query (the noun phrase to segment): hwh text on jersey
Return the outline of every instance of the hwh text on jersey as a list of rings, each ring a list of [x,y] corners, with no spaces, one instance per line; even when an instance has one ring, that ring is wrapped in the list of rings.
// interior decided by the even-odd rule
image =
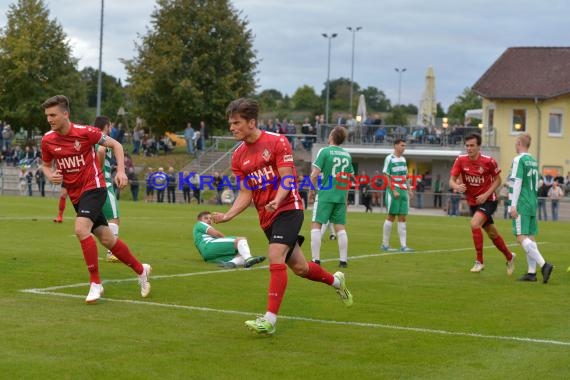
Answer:
[[[58,158],[56,159],[57,167],[61,169],[65,169],[67,170],[77,168],[79,168],[86,165],[85,160],[83,156],[81,155],[77,155],[75,156]]]

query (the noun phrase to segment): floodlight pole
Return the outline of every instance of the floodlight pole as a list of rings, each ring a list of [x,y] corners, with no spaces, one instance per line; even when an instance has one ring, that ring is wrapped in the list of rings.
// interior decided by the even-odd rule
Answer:
[[[356,32],[357,32],[363,28],[361,26],[355,27],[350,27],[350,26],[346,29],[353,33],[352,34],[352,55],[351,68],[350,89],[349,113],[352,114],[353,100],[353,84],[354,68],[355,46],[355,38]]]
[[[337,33],[332,33],[329,37],[329,35],[325,33],[321,33],[323,37],[328,39],[328,69],[327,74],[326,97],[325,118],[325,122],[327,126],[328,124],[329,118],[329,112],[330,92],[330,73],[331,51],[331,43],[332,39],[337,37]]]
[[[99,116],[101,113],[101,108],[102,86],[102,58],[103,36],[104,14],[104,0],[101,0],[100,30],[99,53],[98,71],[97,86],[97,91],[96,112],[96,116]]]

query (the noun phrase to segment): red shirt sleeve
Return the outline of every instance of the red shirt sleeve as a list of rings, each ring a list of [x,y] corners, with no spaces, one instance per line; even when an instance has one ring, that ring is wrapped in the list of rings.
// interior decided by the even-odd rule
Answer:
[[[282,167],[295,167],[294,162],[292,150],[291,146],[287,138],[281,136],[277,141],[274,148],[276,163],[277,168]]]
[[[458,176],[461,174],[461,170],[460,159],[461,158],[457,157],[452,167],[451,172],[450,171],[451,176]]]
[[[490,161],[489,162],[489,168],[491,173],[493,173],[493,177],[495,177],[501,173],[501,169],[499,168],[497,163],[495,159],[491,157]]]
[[[94,127],[88,126],[86,128],[86,134],[89,141],[91,145],[94,145],[99,143],[101,139],[102,135],[102,133],[100,129]]]
[[[47,141],[45,135],[41,142],[41,148],[42,160],[47,163],[50,163],[53,159],[51,153],[47,147]]]

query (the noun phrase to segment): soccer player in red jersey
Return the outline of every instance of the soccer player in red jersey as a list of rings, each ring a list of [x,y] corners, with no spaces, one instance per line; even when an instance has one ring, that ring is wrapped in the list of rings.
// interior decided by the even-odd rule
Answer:
[[[478,273],[484,269],[483,252],[483,235],[481,229],[485,231],[494,244],[503,254],[507,261],[507,274],[511,275],[514,270],[514,261],[515,255],[509,250],[494,224],[492,216],[499,204],[495,190],[501,186],[500,170],[496,162],[492,157],[480,154],[481,142],[481,135],[473,133],[465,137],[466,154],[458,156],[453,165],[449,182],[450,187],[460,193],[465,193],[472,217],[471,222],[471,228],[473,240],[476,251],[476,261],[470,272]]]
[[[142,298],[150,293],[149,275],[152,269],[150,265],[140,263],[132,254],[126,244],[112,233],[102,211],[107,195],[105,180],[97,158],[95,146],[97,144],[113,149],[117,163],[116,184],[123,189],[128,183],[124,165],[124,154],[122,145],[115,140],[101,133],[99,129],[89,126],[76,125],[69,120],[70,109],[68,99],[62,95],[56,95],[46,100],[42,105],[51,130],[43,136],[41,145],[43,164],[42,168],[47,179],[54,184],[63,184],[77,213],[75,221],[75,233],[80,243],[90,276],[90,289],[86,299],[86,303],[96,303],[103,293],[98,267],[98,257],[97,246],[92,234],[121,261],[132,268],[138,275]]]
[[[303,203],[297,189],[296,174],[292,151],[290,144],[285,136],[260,130],[257,125],[259,109],[257,102],[251,99],[241,98],[231,102],[226,111],[229,122],[229,128],[235,139],[242,141],[235,151],[232,158],[232,170],[240,187],[238,196],[229,210],[224,213],[212,213],[214,223],[223,223],[231,220],[247,208],[253,202],[258,212],[260,224],[269,242],[268,252],[270,276],[267,307],[267,312],[255,320],[245,321],[246,326],[253,331],[262,334],[273,334],[279,309],[287,286],[287,265],[298,276],[333,286],[346,306],[352,305],[352,296],[346,286],[343,272],[329,273],[316,263],[307,262],[300,247],[305,237],[298,235],[303,223]]]

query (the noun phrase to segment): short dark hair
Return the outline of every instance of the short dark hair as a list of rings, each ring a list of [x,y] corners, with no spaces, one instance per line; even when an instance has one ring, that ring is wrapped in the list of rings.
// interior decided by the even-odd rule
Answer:
[[[478,147],[479,146],[481,146],[482,142],[482,138],[480,134],[476,133],[470,133],[465,137],[465,141],[471,140],[472,139],[476,139]]]
[[[57,95],[49,98],[45,101],[42,104],[42,108],[45,109],[50,108],[56,106],[58,106],[64,111],[70,112],[70,105],[69,101],[67,97],[63,95]]]
[[[398,138],[394,140],[394,146],[400,144],[402,142],[406,142],[406,140],[402,138]]]
[[[110,119],[106,116],[97,116],[95,120],[93,125],[97,128],[101,130],[103,130],[104,129],[106,125],[110,125],[111,124]]]
[[[226,116],[229,117],[236,113],[243,118],[248,121],[253,119],[258,120],[259,109],[259,105],[257,101],[253,99],[247,98],[240,98],[233,101],[227,106],[226,111]]]
[[[199,213],[197,217],[197,220],[199,220],[204,216],[212,213],[209,211],[203,211]]]
[[[332,129],[330,136],[331,135],[334,144],[336,145],[340,145],[345,141],[347,136],[347,132],[345,128],[342,126],[337,126]]]

